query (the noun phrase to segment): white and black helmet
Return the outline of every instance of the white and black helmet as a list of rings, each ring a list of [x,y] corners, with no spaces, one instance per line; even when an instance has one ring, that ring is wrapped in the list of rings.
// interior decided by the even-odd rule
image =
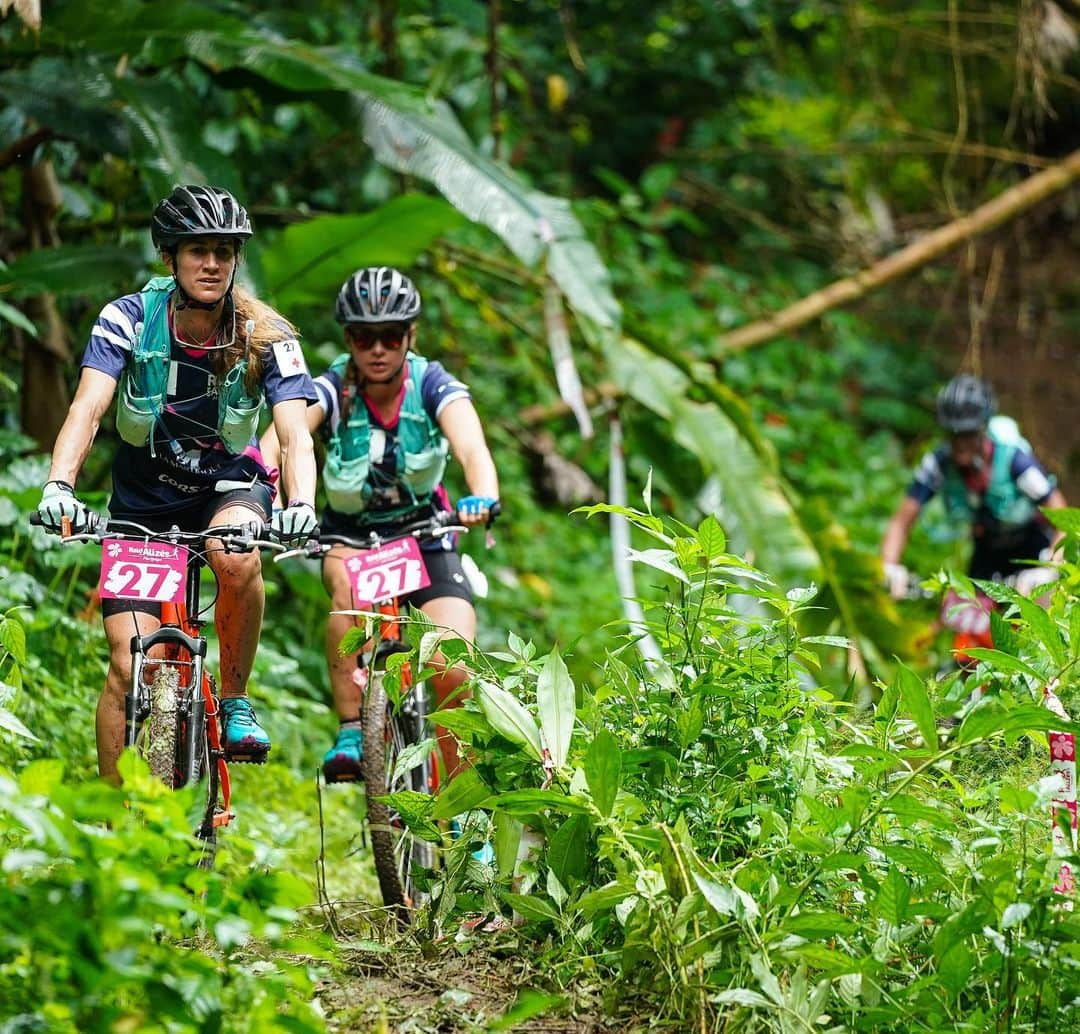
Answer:
[[[236,238],[239,246],[253,235],[247,212],[229,191],[214,186],[189,185],[174,187],[171,193],[157,204],[152,215],[151,229],[152,241],[159,252],[174,249],[182,240],[207,236]]]
[[[374,266],[357,271],[343,284],[338,293],[335,308],[335,318],[340,324],[403,322],[412,322],[420,315],[422,306],[419,292],[409,278],[392,267]]]
[[[972,374],[961,374],[948,382],[940,391],[937,398],[937,416],[939,425],[948,432],[956,434],[980,431],[985,428],[996,409],[996,400],[993,391],[987,383]]]

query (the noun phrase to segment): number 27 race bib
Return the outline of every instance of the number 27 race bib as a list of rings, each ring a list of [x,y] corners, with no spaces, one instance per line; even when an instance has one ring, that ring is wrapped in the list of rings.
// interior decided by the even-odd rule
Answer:
[[[405,538],[348,558],[345,562],[354,595],[355,605],[359,607],[375,605],[418,590],[431,584],[416,538]]]
[[[103,541],[101,572],[99,590],[101,598],[161,602],[180,603],[184,601],[188,554],[187,547],[157,542],[141,542],[107,539]]]

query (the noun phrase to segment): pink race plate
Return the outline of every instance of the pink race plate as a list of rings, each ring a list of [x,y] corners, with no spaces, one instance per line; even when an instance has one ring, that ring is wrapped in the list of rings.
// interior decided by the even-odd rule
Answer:
[[[185,598],[185,584],[188,561],[187,547],[162,543],[105,539],[103,543],[99,591],[102,598],[156,602],[182,603]]]
[[[410,537],[349,557],[345,562],[351,581],[357,607],[365,605],[372,606],[413,592],[431,584],[417,540]]]

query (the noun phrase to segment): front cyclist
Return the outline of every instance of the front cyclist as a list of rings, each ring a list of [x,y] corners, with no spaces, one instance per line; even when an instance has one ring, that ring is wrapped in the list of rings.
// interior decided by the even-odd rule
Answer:
[[[386,536],[425,516],[452,510],[442,483],[448,452],[461,464],[469,495],[457,501],[457,517],[465,525],[484,525],[499,495],[496,470],[467,387],[447,373],[439,362],[427,360],[414,350],[422,300],[411,279],[392,267],[369,267],[352,274],[337,294],[335,317],[344,327],[346,350],[315,383],[320,401],[308,410],[308,427],[320,430],[328,445],[323,477],[328,503],[320,523],[323,532],[361,539],[371,531]],[[341,723],[336,742],[325,755],[323,767],[327,782],[355,781],[362,777],[361,689],[355,681],[356,661],[341,656],[337,647],[352,624],[350,617],[330,614],[326,631],[326,652],[335,709]],[[432,584],[403,598],[403,603],[419,608],[436,626],[472,643],[477,623],[469,584],[453,543],[446,537],[424,546],[423,559]],[[353,602],[344,560],[358,552],[338,545],[323,560],[323,577],[335,610],[351,609]],[[443,668],[432,681],[440,707],[468,676],[461,668]],[[437,731],[448,776],[459,766],[456,740],[443,729]],[[269,460],[280,453],[275,428],[263,436],[262,450]]]
[[[281,477],[291,507],[274,516],[274,532],[283,542],[304,541],[314,526],[315,460],[304,412],[316,395],[291,324],[234,283],[242,245],[253,234],[246,211],[227,190],[199,185],[177,187],[154,208],[150,234],[171,276],[154,278],[139,292],[116,299],[103,308],[91,331],[77,391],[54,446],[50,470],[38,512],[46,528],[58,533],[66,516],[75,532],[85,527],[88,512],[73,490],[102,418],[119,389],[116,423],[121,440],[113,464],[110,515],[156,529],[197,531],[215,524],[238,524],[271,518],[272,477],[257,448],[256,425],[265,401],[288,457]],[[231,760],[264,762],[271,746],[245,694],[260,633],[264,600],[260,561],[256,554],[228,554],[217,549],[209,558],[220,588],[214,616],[219,642],[224,750]],[[117,782],[116,763],[124,742],[125,696],[130,683],[132,634],[146,635],[160,626],[160,610],[157,604],[105,599],[101,607],[110,651],[109,674],[97,708],[96,730],[100,774]]]
[[[995,416],[996,402],[990,386],[971,374],[961,374],[944,386],[937,397],[937,420],[949,439],[924,455],[905,496],[887,527],[882,546],[882,560],[891,595],[900,600],[907,594],[909,574],[900,561],[911,530],[924,505],[939,492],[951,517],[970,522],[973,544],[969,575],[986,581],[1017,574],[1017,586],[1022,592],[1045,580],[1045,571],[1025,563],[1045,558],[1058,537],[1038,507],[1057,508],[1067,506],[1064,496],[1041,466],[1010,417]]]

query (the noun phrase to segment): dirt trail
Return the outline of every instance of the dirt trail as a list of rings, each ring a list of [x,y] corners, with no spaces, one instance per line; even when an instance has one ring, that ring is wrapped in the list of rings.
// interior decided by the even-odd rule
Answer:
[[[514,931],[447,938],[436,944],[418,944],[412,937],[375,931],[380,940],[339,941],[339,963],[332,976],[319,986],[317,997],[331,1032],[369,1031],[378,1034],[453,1034],[464,1032],[511,1030],[536,1034],[630,1034],[648,1027],[647,1019],[631,1012],[627,1001],[605,1000],[606,983],[589,977],[576,967],[572,987],[558,987],[559,974],[544,964],[543,945],[521,939]]]

